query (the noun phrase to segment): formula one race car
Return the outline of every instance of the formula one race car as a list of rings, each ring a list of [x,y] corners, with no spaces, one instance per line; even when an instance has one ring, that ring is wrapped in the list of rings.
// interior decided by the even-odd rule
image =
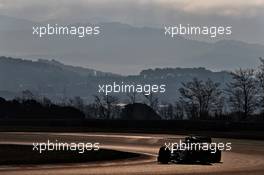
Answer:
[[[167,146],[162,146],[159,151],[158,158],[158,162],[163,163],[161,164],[166,164],[170,162],[181,163],[193,163],[198,162],[203,164],[204,163],[219,163],[221,160],[221,151],[216,147],[212,143],[212,139],[209,137],[195,136],[185,137],[184,141],[179,144],[175,144]]]

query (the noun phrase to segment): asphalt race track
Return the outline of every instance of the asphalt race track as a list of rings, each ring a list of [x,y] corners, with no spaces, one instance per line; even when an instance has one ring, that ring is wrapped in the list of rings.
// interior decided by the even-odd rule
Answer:
[[[174,164],[162,165],[157,163],[156,160],[157,153],[160,145],[164,144],[165,141],[177,141],[185,136],[173,135],[143,134],[95,133],[14,133],[9,133],[5,132],[0,134],[0,143],[31,144],[34,142],[45,142],[48,140],[54,140],[56,139],[63,142],[100,142],[101,147],[111,149],[139,153],[143,155],[141,157],[123,160],[118,160],[110,162],[105,161],[92,163],[72,164],[46,165],[8,166],[0,166],[0,175],[66,175],[109,174],[116,174],[120,175],[127,174],[143,175],[168,174],[212,174],[216,175],[220,174],[229,175],[264,175],[264,141],[228,139],[214,139],[214,141],[223,142],[232,142],[232,150],[229,152],[224,152],[222,155],[222,163],[210,165],[188,164]]]

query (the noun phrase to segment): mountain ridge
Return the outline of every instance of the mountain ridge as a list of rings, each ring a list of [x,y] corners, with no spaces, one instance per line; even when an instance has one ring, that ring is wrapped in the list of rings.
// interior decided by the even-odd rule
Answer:
[[[11,94],[18,94],[26,89],[54,100],[59,100],[65,97],[71,98],[75,96],[80,96],[88,101],[92,100],[94,95],[98,94],[98,84],[111,84],[114,82],[128,84],[134,83],[139,84],[167,84],[167,90],[165,94],[159,94],[161,99],[167,101],[171,101],[176,99],[178,95],[177,89],[180,87],[182,82],[190,81],[195,77],[202,80],[205,80],[209,78],[216,82],[220,82],[224,86],[231,78],[230,74],[226,71],[216,72],[203,68],[159,68],[142,70],[140,74],[134,75],[123,76],[90,69],[77,67],[66,65],[55,60],[43,60],[33,61],[21,59],[17,59],[8,57],[0,57],[0,81],[5,83],[0,83],[0,89],[2,96],[5,92],[10,99]],[[126,97],[126,94],[113,94],[123,99]],[[92,71],[101,72],[95,75]]]
[[[240,67],[245,68],[251,67],[253,68],[258,65],[258,58],[264,55],[264,46],[259,44],[251,44],[240,41],[224,39],[219,41],[208,42],[186,39],[182,37],[171,38],[164,35],[163,29],[147,27],[138,27],[127,24],[112,22],[96,24],[101,26],[101,35],[96,37],[78,38],[53,36],[42,38],[38,38],[32,35],[31,27],[36,23],[23,20],[19,22],[13,21],[8,22],[0,17],[0,26],[5,27],[14,28],[18,30],[0,30],[0,40],[5,42],[0,42],[0,51],[1,55],[6,55],[14,57],[20,56],[32,59],[41,58],[56,58],[65,63],[78,66],[88,65],[93,68],[124,75],[130,75],[147,68],[158,67],[206,67],[212,70],[232,70]],[[44,25],[39,22],[38,25]],[[88,22],[81,25],[89,24]]]

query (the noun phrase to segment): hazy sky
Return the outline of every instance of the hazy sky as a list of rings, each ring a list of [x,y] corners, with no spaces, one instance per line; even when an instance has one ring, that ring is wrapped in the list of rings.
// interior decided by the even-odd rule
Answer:
[[[152,26],[163,27],[164,24],[168,24],[187,23],[195,25],[233,25],[233,39],[242,40],[247,42],[264,44],[264,39],[263,35],[264,27],[264,0],[55,0],[0,0],[0,14],[10,16],[22,18],[37,21],[58,21],[70,23],[81,22],[109,22],[114,21],[136,25]]]
[[[161,17],[175,15],[174,13],[183,13],[195,15],[213,15],[233,17],[239,18],[244,17],[254,18],[254,17],[263,15],[264,7],[264,0],[231,0],[190,0],[99,0],[101,1],[95,0],[47,0],[43,1],[37,0],[0,0],[0,5],[1,13],[4,14],[19,16],[36,20],[46,20],[56,18],[72,17],[73,16],[77,18],[95,17],[116,18],[127,18],[131,20],[135,17],[145,14],[151,14],[146,16],[147,17],[153,15],[161,15]]]
[[[249,43],[256,43],[264,45],[264,0],[0,0],[0,27],[4,28],[8,23],[8,18],[16,24],[20,22],[32,25],[30,22],[4,17],[6,16],[24,19],[32,21],[40,22],[44,25],[48,23],[63,23],[68,24],[83,23],[119,22],[129,24],[135,26],[142,26],[162,28],[166,25],[188,24],[196,26],[232,26],[232,36],[227,35],[227,39],[233,39],[243,41]],[[164,52],[160,52],[160,46],[154,44],[160,41],[152,43],[153,36],[145,30],[145,34],[150,34],[149,43],[138,47],[142,43],[137,43],[135,38],[139,35],[127,37],[131,40],[135,39],[135,43],[129,45],[129,41],[124,41],[120,33],[115,35],[107,36],[108,42],[102,41],[100,47],[95,44],[87,42],[83,45],[80,39],[76,42],[69,42],[57,43],[53,41],[46,42],[42,40],[32,40],[31,30],[29,35],[17,33],[14,31],[7,29],[8,33],[2,32],[0,28],[0,53],[10,56],[32,58],[54,58],[67,64],[77,65],[94,68],[100,70],[108,71],[125,74],[134,74],[148,67],[165,67],[169,66],[180,67],[198,67],[202,66],[215,70],[231,70],[238,67],[248,67],[257,66],[258,62],[258,57],[263,56],[263,47],[256,45],[247,45],[247,47],[256,48],[258,55],[254,55],[255,51],[246,58],[240,58],[248,53],[241,44],[242,50],[246,52],[240,55],[229,46],[225,46],[225,42],[218,44],[223,50],[228,50],[227,53],[218,53],[218,50],[206,50],[210,56],[209,60],[204,59],[208,55],[202,55],[200,59],[196,58],[198,53],[190,56],[190,60],[183,59],[186,53],[179,55],[180,50],[176,53],[173,48],[171,53],[167,53],[167,47],[162,48]],[[149,45],[157,46],[155,51],[146,52],[143,48]],[[216,40],[209,37],[204,38],[194,38],[215,42]],[[189,48],[183,48],[184,51],[192,48],[194,42],[190,42]],[[105,47],[105,43],[109,43],[108,50],[101,51]],[[119,49],[115,44],[123,48],[122,55]],[[237,54],[236,60],[229,59]],[[179,39],[179,47],[183,45]],[[159,30],[161,35],[163,37],[163,31]],[[139,49],[134,52],[133,47]],[[166,40],[163,45],[169,44]],[[89,51],[87,44],[91,46]],[[154,49],[149,46],[149,50]],[[214,57],[214,53],[219,56]],[[211,45],[207,43],[205,45]]]

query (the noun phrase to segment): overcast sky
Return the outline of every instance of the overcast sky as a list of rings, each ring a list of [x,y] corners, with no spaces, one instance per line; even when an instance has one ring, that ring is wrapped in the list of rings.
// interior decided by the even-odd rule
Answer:
[[[0,0],[0,15],[30,20],[44,23],[67,23],[65,24],[84,23],[118,22],[129,24],[135,26],[144,26],[162,28],[166,25],[186,24],[204,26],[202,25],[215,26],[232,26],[232,36],[226,36],[230,39],[240,40],[249,43],[256,43],[264,45],[264,0]],[[74,49],[70,47],[67,49],[61,48],[60,52],[57,46],[49,48],[55,42],[46,43],[38,40],[39,44],[34,44],[35,40],[28,39],[27,35],[19,35],[21,39],[17,39],[16,33],[6,34],[0,32],[0,40],[6,42],[0,42],[0,52],[5,55],[12,56],[32,58],[54,58],[67,64],[78,65],[96,68],[96,69],[125,74],[133,74],[148,67],[180,66],[187,67],[195,67],[203,66],[215,70],[230,70],[239,67],[256,66],[258,62],[257,58],[262,56],[262,49],[260,55],[251,55],[245,61],[235,60],[231,63],[228,56],[236,55],[236,50],[231,49],[229,55],[224,58],[220,57],[212,58],[211,62],[206,60],[181,60],[182,58],[175,57],[166,52],[167,56],[161,55],[157,48],[155,53],[135,52],[129,48],[123,51],[125,56],[120,56],[118,48],[112,50],[101,52],[100,48],[94,49],[87,51],[86,44],[83,50],[79,51],[79,47],[83,44],[78,41],[73,47],[75,48],[74,59],[72,53]],[[215,42],[217,40],[208,38],[197,38],[198,39]],[[67,46],[73,44],[69,42],[57,44],[63,46]],[[0,23],[0,27],[6,26],[4,19]],[[254,47],[257,45],[251,45],[247,47]],[[109,45],[114,44],[109,40]],[[92,57],[91,52],[95,52]],[[134,61],[137,57],[138,62]],[[131,46],[137,46],[137,43]],[[16,22],[21,20],[13,20]],[[163,61],[167,59],[168,62]]]
[[[194,25],[233,25],[233,34],[232,39],[240,40],[252,43],[259,43],[264,44],[264,38],[263,34],[264,28],[264,0],[55,0],[0,0],[0,14],[37,21],[47,22],[52,21],[58,21],[70,23],[85,22],[109,22],[113,21],[131,24],[132,25],[139,25],[163,27],[164,24],[175,24],[182,23]]]

